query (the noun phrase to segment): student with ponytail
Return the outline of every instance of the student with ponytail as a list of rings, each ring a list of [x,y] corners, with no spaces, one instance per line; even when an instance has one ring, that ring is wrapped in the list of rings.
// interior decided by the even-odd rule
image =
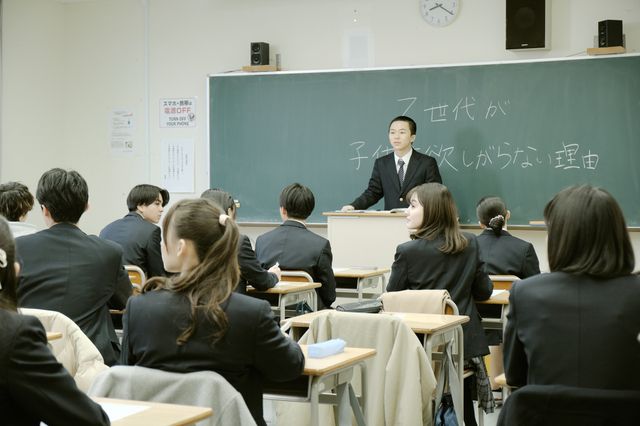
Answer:
[[[487,273],[491,275],[514,275],[523,279],[540,273],[538,257],[532,244],[528,242],[513,236],[505,230],[510,213],[502,199],[498,197],[484,197],[478,202],[476,211],[480,226],[484,230],[477,238],[481,258],[484,262]]]
[[[146,282],[141,295],[130,299],[123,320],[124,333],[122,363],[175,372],[187,372],[210,370],[219,373],[241,393],[256,422],[260,425],[265,424],[262,414],[262,377],[277,381],[293,380],[303,372],[304,358],[300,347],[279,331],[268,302],[235,293],[234,289],[240,277],[237,255],[239,233],[236,224],[217,205],[206,199],[180,200],[168,212],[163,223],[162,255],[165,269],[177,274],[170,278],[156,277]]]

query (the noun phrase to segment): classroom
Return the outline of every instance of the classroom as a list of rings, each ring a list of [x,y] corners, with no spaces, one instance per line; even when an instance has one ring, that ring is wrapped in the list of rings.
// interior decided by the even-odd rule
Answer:
[[[77,170],[86,180],[90,191],[89,206],[79,225],[87,234],[98,234],[104,226],[124,214],[128,191],[140,182],[162,186],[166,175],[167,146],[185,146],[191,149],[189,174],[181,184],[184,190],[172,191],[170,205],[182,199],[197,198],[205,189],[216,186],[211,168],[210,79],[212,75],[234,75],[250,64],[250,44],[257,41],[270,43],[269,63],[277,63],[283,72],[384,69],[571,59],[587,57],[586,49],[596,46],[599,20],[623,20],[626,55],[640,54],[640,2],[636,0],[548,0],[550,47],[543,49],[505,50],[506,0],[459,0],[459,13],[451,24],[441,27],[428,24],[421,15],[421,0],[235,0],[0,0],[0,81],[0,182],[20,181],[33,192],[42,173],[54,167]],[[524,225],[510,228],[512,234],[532,243],[539,257],[541,271],[548,272],[545,228]],[[162,106],[175,100],[190,100],[193,124],[179,128],[167,126]],[[239,230],[254,242],[258,236],[279,226],[279,220],[242,221],[242,206],[238,212]],[[331,240],[324,217],[309,224],[311,231]],[[629,228],[635,258],[640,260],[640,226]],[[37,204],[26,220],[41,229],[46,227]],[[348,266],[359,258],[336,246],[333,254]],[[240,171],[227,179],[248,182],[255,180],[250,173]],[[278,215],[278,193],[272,193],[272,204],[259,207]],[[639,187],[637,171],[624,185]],[[482,230],[474,223],[465,225],[465,230],[477,234]],[[298,181],[313,187],[313,177],[300,176]],[[350,241],[359,237],[345,232],[338,241]],[[391,267],[394,251],[389,251],[387,264],[379,267]],[[384,128],[380,133],[380,144],[388,143]],[[429,132],[423,131],[416,137],[429,140]],[[284,152],[280,168],[290,160]],[[251,126],[251,117],[246,117],[245,126]],[[240,205],[251,201],[238,198]],[[340,209],[342,203],[326,209]]]

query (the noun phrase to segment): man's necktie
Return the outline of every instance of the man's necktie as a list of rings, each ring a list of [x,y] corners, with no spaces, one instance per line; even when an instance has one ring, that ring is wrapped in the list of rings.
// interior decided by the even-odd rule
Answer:
[[[405,162],[401,159],[399,159],[398,162],[399,169],[398,170],[398,174],[400,185],[402,186],[404,179],[405,175],[404,166]]]

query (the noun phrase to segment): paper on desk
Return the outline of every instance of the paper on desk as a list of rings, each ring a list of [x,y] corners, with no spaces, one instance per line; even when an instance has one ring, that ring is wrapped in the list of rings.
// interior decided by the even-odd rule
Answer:
[[[502,293],[506,292],[506,290],[502,289],[500,290],[493,290],[492,293],[491,298],[492,296],[492,298],[501,294]]]
[[[111,422],[113,422],[132,415],[146,410],[151,407],[147,405],[134,405],[113,403],[101,402],[99,403],[107,414]]]

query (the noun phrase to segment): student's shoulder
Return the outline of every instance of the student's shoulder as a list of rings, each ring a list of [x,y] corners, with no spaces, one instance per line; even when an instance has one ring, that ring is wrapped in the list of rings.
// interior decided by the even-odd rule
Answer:
[[[271,312],[271,306],[267,301],[235,292],[233,292],[229,298],[225,310],[232,315],[235,314],[248,315],[254,318],[257,316],[267,314]]]

